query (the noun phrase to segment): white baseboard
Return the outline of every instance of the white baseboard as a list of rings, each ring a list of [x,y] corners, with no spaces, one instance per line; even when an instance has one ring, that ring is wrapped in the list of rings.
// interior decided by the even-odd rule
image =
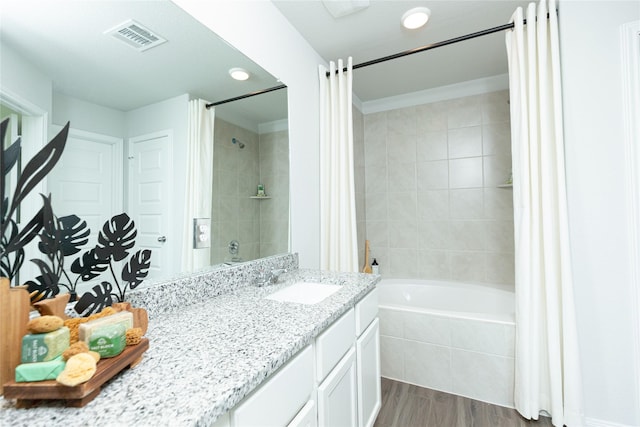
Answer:
[[[584,419],[584,427],[638,427],[637,425],[625,424],[617,423],[609,421],[592,418],[586,417]]]

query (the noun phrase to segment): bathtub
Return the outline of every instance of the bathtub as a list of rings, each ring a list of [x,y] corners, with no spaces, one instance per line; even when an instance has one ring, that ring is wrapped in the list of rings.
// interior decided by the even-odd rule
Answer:
[[[514,308],[514,292],[506,286],[439,281],[384,279],[378,285],[379,303],[381,370],[384,377],[463,396],[507,407],[513,407],[515,323]]]

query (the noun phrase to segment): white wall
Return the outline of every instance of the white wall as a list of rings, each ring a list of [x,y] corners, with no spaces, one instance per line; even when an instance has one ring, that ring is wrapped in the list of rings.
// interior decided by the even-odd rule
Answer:
[[[69,120],[72,128],[111,136],[119,138],[123,138],[125,134],[125,113],[121,111],[95,104],[62,94],[54,92],[53,98],[52,123],[62,126]]]
[[[52,80],[40,72],[37,67],[25,60],[12,49],[0,42],[0,93],[1,91],[4,99],[7,95],[11,98],[17,97],[28,102],[43,111],[47,112],[51,111],[52,99]]]
[[[288,85],[291,189],[290,187],[292,251],[299,253],[300,266],[304,268],[318,268],[320,244],[319,193],[319,111],[318,64],[326,64],[282,15],[272,3],[267,1],[226,1],[208,2],[200,0],[172,0],[178,5],[266,70]]]
[[[640,19],[640,3],[636,1],[561,1],[559,8],[568,197],[572,259],[582,365],[586,425],[640,426],[638,385],[638,372],[633,371],[640,355],[634,353],[633,295],[630,271],[629,235],[627,216],[629,205],[626,195],[622,97],[620,24]]]

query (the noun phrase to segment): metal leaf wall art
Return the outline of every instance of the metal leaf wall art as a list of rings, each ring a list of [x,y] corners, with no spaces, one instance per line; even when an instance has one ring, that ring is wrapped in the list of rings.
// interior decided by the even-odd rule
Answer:
[[[95,279],[108,270],[111,274],[112,281],[102,281],[100,285],[93,286],[92,291],[82,295],[75,307],[76,312],[85,315],[99,311],[105,306],[111,305],[114,300],[121,302],[125,301],[127,290],[137,288],[147,276],[151,265],[151,250],[147,249],[137,251],[130,255],[135,245],[135,238],[137,234],[134,222],[125,212],[112,217],[109,221],[105,222],[98,237],[98,244],[92,249],[86,252],[72,264],[72,269],[85,281]],[[126,261],[120,269],[120,281],[115,272],[116,262]]]
[[[41,275],[26,283],[33,300],[50,298],[58,294],[61,287],[66,289],[70,294],[70,300],[75,301],[77,297],[76,288],[80,276],[73,281],[64,268],[65,257],[79,253],[81,247],[87,243],[90,230],[85,222],[75,215],[56,218],[52,210],[50,197],[43,197],[44,201],[43,218],[43,226],[42,231],[39,235],[40,240],[38,247],[48,263],[41,259],[31,259],[39,268]]]
[[[12,284],[24,261],[24,247],[32,241],[39,233],[43,226],[43,219],[45,207],[38,211],[30,221],[26,221],[26,224],[20,231],[16,217],[20,204],[31,191],[38,185],[57,163],[61,156],[66,143],[69,127],[69,123],[27,163],[18,176],[13,197],[7,195],[7,186],[10,172],[16,165],[20,156],[21,146],[20,137],[5,148],[5,142],[10,118],[4,118],[0,124],[0,141],[3,145],[0,154],[0,274],[9,278]]]
[[[61,131],[30,160],[18,175],[12,199],[6,194],[9,174],[19,161],[21,148],[19,138],[7,147],[0,150],[0,275],[8,277],[13,282],[24,262],[25,254],[24,247],[38,237],[39,241],[37,247],[45,257],[31,260],[39,269],[40,275],[26,283],[33,302],[56,296],[63,288],[70,293],[72,302],[77,298],[77,287],[80,282],[100,280],[102,275],[110,274],[109,278],[92,287],[92,291],[86,293],[81,296],[75,306],[76,311],[85,316],[98,311],[116,301],[124,302],[127,290],[137,288],[148,274],[151,263],[151,249],[139,250],[131,254],[137,234],[134,221],[125,213],[114,216],[103,225],[96,246],[81,253],[71,264],[71,272],[77,276],[73,278],[65,268],[65,258],[78,254],[87,243],[90,232],[86,222],[76,215],[56,217],[52,207],[51,196],[42,195],[43,206],[21,230],[16,217],[20,203],[46,176],[60,159],[66,143],[70,125],[68,122]],[[8,117],[0,122],[0,142],[4,145],[9,123]],[[116,267],[122,271],[116,276]]]

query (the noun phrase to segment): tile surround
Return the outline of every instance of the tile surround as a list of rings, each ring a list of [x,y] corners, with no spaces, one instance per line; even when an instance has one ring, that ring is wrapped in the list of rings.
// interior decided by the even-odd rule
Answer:
[[[386,308],[381,308],[379,312],[381,341],[381,372],[384,377],[463,396],[507,407],[513,407],[515,323],[475,319],[459,318],[437,314],[413,312]]]
[[[370,239],[372,255],[379,259],[381,274],[397,278],[443,279],[506,284],[514,284],[513,249],[513,206],[511,190],[498,188],[509,176],[511,168],[510,126],[508,90],[411,107],[359,116],[354,129],[354,143],[364,145],[355,151],[365,158],[355,162],[364,166],[355,174],[365,194],[357,194],[365,208],[365,213],[358,218],[365,223],[366,231],[359,234],[359,242]]]
[[[288,130],[259,134],[217,118],[215,125],[213,198],[212,199],[212,237],[211,259],[212,265],[231,259],[228,249],[229,241],[236,240],[240,242],[240,255],[245,261],[288,251],[288,216],[283,217],[282,212],[288,212],[289,196],[289,175]],[[255,200],[248,197],[255,194],[258,182],[264,184],[266,192],[272,198],[267,200]],[[245,143],[245,147],[241,150],[230,142],[233,136]]]

